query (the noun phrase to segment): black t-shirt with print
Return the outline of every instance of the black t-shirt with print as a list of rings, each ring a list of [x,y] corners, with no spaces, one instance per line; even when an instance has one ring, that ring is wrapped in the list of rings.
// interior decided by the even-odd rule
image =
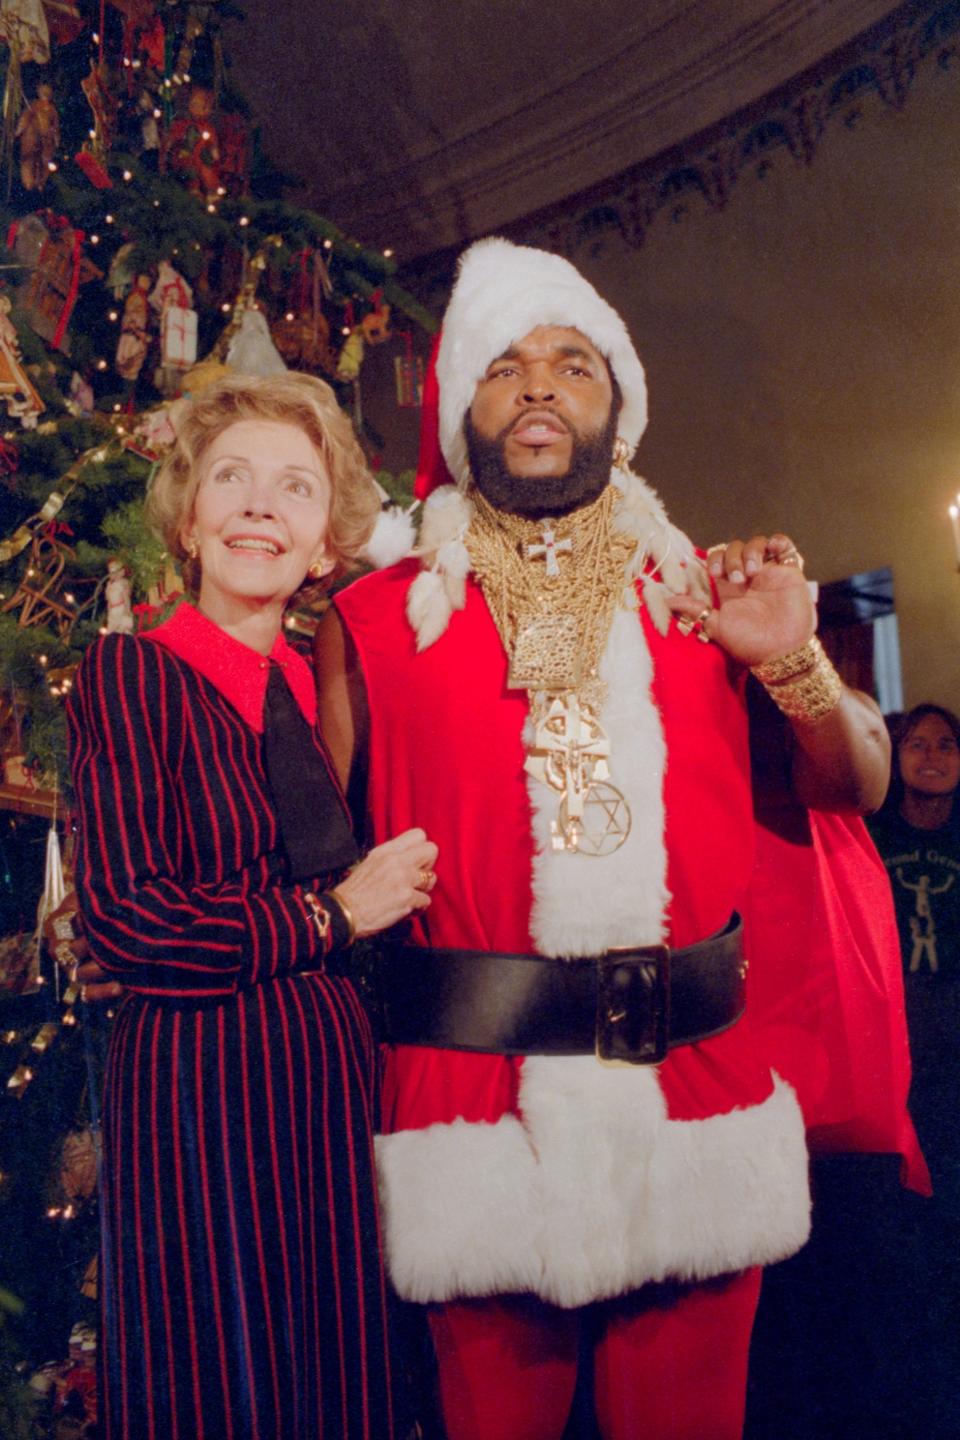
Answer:
[[[947,980],[960,979],[960,824],[952,823],[935,830],[913,828],[898,814],[875,816],[868,825],[889,874],[894,898],[905,974]]]

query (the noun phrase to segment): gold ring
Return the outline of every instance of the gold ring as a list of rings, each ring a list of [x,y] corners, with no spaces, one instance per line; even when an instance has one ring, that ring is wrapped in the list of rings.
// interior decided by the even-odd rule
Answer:
[[[784,566],[791,566],[803,569],[804,563],[803,558],[795,546],[790,546],[792,547],[782,554],[775,557],[775,563]]]
[[[419,875],[419,882],[417,888],[423,891],[427,891],[432,888],[435,877],[434,872],[428,868],[421,868]]]
[[[710,638],[706,633],[704,626],[713,612],[713,607],[708,606],[702,610],[695,620],[683,615],[676,622],[681,635],[688,636],[695,633],[697,639],[703,643],[710,643]]]

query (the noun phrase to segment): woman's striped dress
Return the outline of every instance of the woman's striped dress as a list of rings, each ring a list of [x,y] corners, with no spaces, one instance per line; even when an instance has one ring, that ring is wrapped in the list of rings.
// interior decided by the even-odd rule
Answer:
[[[326,972],[322,943],[297,888],[284,881],[277,826],[261,756],[265,660],[184,604],[170,622],[145,636],[108,635],[92,646],[79,669],[70,707],[72,759],[80,816],[78,887],[90,942],[99,963],[128,988],[114,1027],[104,1103],[101,1416],[105,1440],[344,1440],[393,1436],[386,1303],[375,1200],[372,1143],[374,1053],[369,1028],[351,983]],[[280,639],[274,651],[303,710],[314,719],[310,669]]]

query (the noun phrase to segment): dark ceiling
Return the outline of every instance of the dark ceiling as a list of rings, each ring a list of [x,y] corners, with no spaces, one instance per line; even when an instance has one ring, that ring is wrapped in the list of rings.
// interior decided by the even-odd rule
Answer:
[[[769,93],[898,8],[885,0],[617,0],[389,0],[243,0],[247,18],[226,37],[237,81],[261,124],[265,149],[276,164],[305,182],[297,200],[319,210],[364,243],[393,248],[401,261],[464,241],[554,204],[663,151]]]

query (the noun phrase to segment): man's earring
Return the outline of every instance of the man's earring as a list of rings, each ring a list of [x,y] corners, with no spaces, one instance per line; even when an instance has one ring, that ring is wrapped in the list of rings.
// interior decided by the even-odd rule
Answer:
[[[625,471],[629,470],[630,448],[623,437],[617,436],[614,446],[612,459],[614,468]]]

